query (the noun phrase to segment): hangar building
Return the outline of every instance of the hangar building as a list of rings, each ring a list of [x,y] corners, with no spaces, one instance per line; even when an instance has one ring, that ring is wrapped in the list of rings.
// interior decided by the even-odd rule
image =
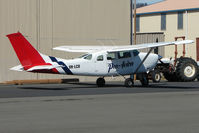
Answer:
[[[137,25],[136,29],[138,33],[157,32],[163,32],[165,36],[165,41],[174,41],[174,38],[176,37],[185,36],[187,40],[188,39],[194,40],[196,42],[192,45],[189,45],[186,49],[186,55],[187,57],[191,57],[196,60],[199,61],[199,26],[198,22],[199,18],[199,1],[197,0],[166,0],[162,2],[160,2],[155,4],[140,8],[137,11]],[[174,57],[174,46],[167,46],[164,50],[164,57]],[[178,55],[182,57],[182,46],[179,46]]]
[[[68,76],[59,75],[41,74],[35,74],[24,72],[20,72],[10,71],[9,68],[20,64],[14,51],[9,41],[6,36],[7,34],[14,33],[18,31],[22,32],[34,47],[42,53],[48,55],[64,58],[73,58],[80,55],[78,54],[68,53],[57,51],[52,50],[53,47],[64,45],[109,45],[113,43],[116,45],[126,45],[130,44],[130,0],[0,0],[0,65],[0,82],[4,81],[26,79],[58,78],[67,78]],[[82,77],[82,80],[87,80],[87,77]]]

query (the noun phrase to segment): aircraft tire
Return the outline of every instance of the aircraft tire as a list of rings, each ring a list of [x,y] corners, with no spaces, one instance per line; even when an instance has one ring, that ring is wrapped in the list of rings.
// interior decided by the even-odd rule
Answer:
[[[189,58],[184,58],[186,59],[181,58],[180,57],[179,62],[176,68],[176,75],[179,80],[184,82],[188,82],[193,81],[197,78],[198,72],[198,68],[197,64],[193,59]]]
[[[105,86],[105,82],[104,78],[98,78],[96,81],[97,86],[100,87],[104,87]]]
[[[134,82],[133,79],[129,78],[126,79],[124,85],[125,83],[125,87],[133,87],[134,86]]]
[[[159,83],[161,80],[161,75],[159,71],[158,70],[154,70],[152,73],[152,81],[155,83]]]

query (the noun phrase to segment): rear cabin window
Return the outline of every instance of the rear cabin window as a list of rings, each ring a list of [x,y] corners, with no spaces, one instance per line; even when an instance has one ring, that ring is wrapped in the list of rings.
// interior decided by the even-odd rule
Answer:
[[[116,53],[108,53],[107,56],[107,60],[112,60],[116,59]]]
[[[125,51],[121,52],[118,52],[118,57],[119,59],[124,58],[130,58],[131,57],[131,53],[128,51],[123,52]]]
[[[97,61],[103,61],[103,55],[101,55],[97,57]]]

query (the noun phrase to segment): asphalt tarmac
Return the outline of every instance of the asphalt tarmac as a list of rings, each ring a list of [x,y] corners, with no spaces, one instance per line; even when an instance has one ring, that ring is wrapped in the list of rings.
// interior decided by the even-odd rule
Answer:
[[[90,83],[84,83],[64,84],[43,84],[23,85],[0,85],[0,98],[7,98],[28,97],[33,97],[54,96],[61,96],[82,95],[94,95],[115,94],[128,94],[143,93],[147,93],[168,92],[182,92],[199,91],[199,82],[170,82],[152,83],[147,87],[142,87],[140,83],[141,82],[136,82],[134,87],[132,88],[128,88],[124,87],[124,83],[122,82],[108,82],[105,87],[100,88],[96,86],[97,85],[94,82]]]
[[[38,85],[0,85],[0,133],[50,133],[130,133],[134,132],[139,133],[199,133],[199,82],[191,82],[187,83],[183,82],[174,82],[170,83],[166,82],[162,82],[157,84],[151,83],[149,87],[142,87],[137,81],[134,88],[127,88],[123,87],[123,82],[110,82],[105,87],[101,88],[96,87],[95,83],[64,84]]]

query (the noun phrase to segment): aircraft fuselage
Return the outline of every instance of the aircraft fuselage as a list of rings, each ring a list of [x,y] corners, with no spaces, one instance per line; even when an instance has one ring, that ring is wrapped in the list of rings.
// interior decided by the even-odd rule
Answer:
[[[136,51],[138,50],[132,50],[134,51],[116,52],[108,53],[104,51],[105,52],[99,52],[88,54],[85,55],[80,58],[72,59],[73,60],[68,60],[52,57],[49,56],[49,60],[45,60],[50,63],[51,62],[56,63],[59,65],[63,65],[63,67],[57,68],[58,72],[61,74],[77,75],[90,76],[111,76],[126,75],[130,75],[135,73],[135,71],[146,55],[148,53],[143,53]],[[154,54],[149,54],[149,56],[141,66],[136,73],[144,73],[148,71],[153,69],[156,65],[158,60],[158,55]]]

